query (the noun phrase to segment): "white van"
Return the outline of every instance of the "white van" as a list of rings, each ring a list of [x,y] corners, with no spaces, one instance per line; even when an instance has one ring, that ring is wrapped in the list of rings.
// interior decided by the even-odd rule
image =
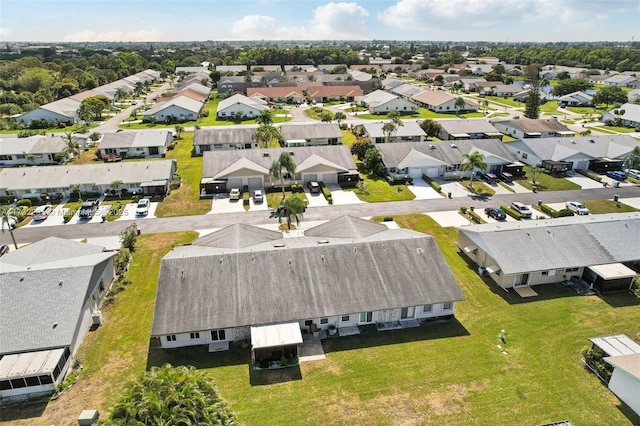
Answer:
[[[639,179],[640,181],[640,171],[635,169],[629,169],[626,176],[631,177],[635,179]]]

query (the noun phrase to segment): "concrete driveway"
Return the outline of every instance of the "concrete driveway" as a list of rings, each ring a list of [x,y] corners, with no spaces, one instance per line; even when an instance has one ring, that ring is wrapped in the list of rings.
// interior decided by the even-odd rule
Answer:
[[[339,185],[335,184],[327,185],[331,192],[333,201],[333,205],[340,205],[361,204],[366,203],[359,199],[356,194],[352,191],[344,191]]]
[[[27,227],[42,227],[64,225],[64,214],[67,209],[64,208],[64,203],[54,206],[54,208],[45,220],[39,221],[32,220],[27,224],[23,226]]]
[[[431,187],[431,185],[422,179],[418,178],[413,178],[413,184],[407,186],[410,191],[416,196],[415,200],[430,199],[435,199],[443,197]]]
[[[243,201],[242,199],[238,200],[230,200],[226,194],[219,194],[223,196],[213,197],[212,204],[212,209],[206,214],[232,213],[242,213],[246,212],[244,208]]]
[[[567,177],[566,179],[578,185],[583,189],[587,189],[602,188],[603,184],[585,176],[580,175],[576,175],[572,177]]]
[[[459,226],[470,225],[470,221],[464,217],[460,215],[458,209],[453,211],[449,211],[431,212],[425,214],[435,220],[440,226],[445,227],[455,227]]]
[[[328,202],[322,193],[311,193],[305,186],[305,194],[308,201],[308,207],[328,206],[329,204]],[[332,191],[332,195],[335,203],[335,196]]]
[[[443,179],[433,179],[441,186],[443,194],[447,195],[451,192],[451,198],[462,197],[466,197],[471,193],[462,185],[456,181],[446,181]]]
[[[251,197],[249,201],[250,205],[250,210],[253,211],[253,210],[260,211],[266,211],[270,210],[267,202],[265,197],[261,203],[255,203],[253,199],[253,197]]]
[[[516,221],[516,219],[508,215],[506,215],[506,219],[503,221],[499,221],[493,218],[488,217],[485,213],[483,208],[481,209],[476,209],[474,210],[478,215],[479,216],[488,223],[510,222],[515,221]],[[494,207],[500,207],[498,206],[491,206]]]
[[[149,219],[156,218],[155,213],[158,206],[158,202],[151,202],[149,207],[149,211],[147,215],[143,216],[136,216],[136,209],[137,203],[131,203],[124,206],[124,210],[120,216],[117,220],[119,221],[124,220],[136,220]]]

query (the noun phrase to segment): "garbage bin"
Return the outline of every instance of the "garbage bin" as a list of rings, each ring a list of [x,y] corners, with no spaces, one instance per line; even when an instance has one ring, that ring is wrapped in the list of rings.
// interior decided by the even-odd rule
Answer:
[[[542,204],[542,200],[538,200],[537,203],[538,206],[541,206]]]
[[[472,206],[474,205],[470,206],[470,208],[469,208],[472,213],[474,210],[474,206]]]
[[[452,193],[450,192],[448,192],[448,198],[451,199],[452,197]]]
[[[618,202],[619,198],[619,194],[618,196],[617,194],[613,196],[613,200],[614,202]]]

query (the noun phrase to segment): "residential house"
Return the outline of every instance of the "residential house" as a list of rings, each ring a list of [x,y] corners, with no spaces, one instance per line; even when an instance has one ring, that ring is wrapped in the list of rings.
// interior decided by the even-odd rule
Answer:
[[[281,66],[279,65],[255,65],[251,67],[252,74],[253,73],[259,72],[272,73],[276,73],[281,74],[283,70]]]
[[[640,98],[640,89],[632,89],[627,95],[629,103],[637,103],[637,102]]]
[[[245,65],[216,65],[215,70],[221,73],[229,73],[234,74],[243,73],[247,71],[247,66]]]
[[[343,135],[337,123],[315,123],[313,124],[298,125],[292,124],[281,124],[280,129],[283,146],[288,147],[310,146],[331,145],[336,145],[341,144]]]
[[[101,156],[127,158],[164,157],[168,146],[173,142],[173,135],[171,131],[167,130],[154,130],[134,131],[128,131],[104,134],[97,148]]]
[[[123,182],[122,188],[140,194],[165,196],[169,191],[169,185],[176,170],[176,160],[158,160],[156,161],[120,162],[98,163],[86,165],[41,166],[14,168],[7,168],[0,170],[0,195],[13,195],[17,197],[32,197],[39,198],[41,194],[59,193],[65,195],[69,195],[74,185],[80,185],[81,192],[96,192],[103,193],[109,190],[112,182],[118,180]]]
[[[593,98],[592,96],[585,93],[581,91],[570,93],[562,96],[558,98],[558,102],[567,106],[591,106]]]
[[[188,67],[186,66],[184,67],[176,67],[175,69],[175,73],[176,75],[181,74],[194,74],[203,71],[209,72],[208,67],[200,66],[192,66]]]
[[[523,91],[523,87],[520,85],[512,84],[508,85],[502,84],[495,84],[498,82],[493,82],[493,84],[488,87],[484,87],[478,91],[479,94],[489,96],[507,97],[511,97],[518,93]]]
[[[51,164],[56,162],[56,155],[61,155],[67,146],[65,141],[62,137],[51,134],[45,136],[39,135],[25,138],[9,137],[4,137],[0,134],[0,167]]]
[[[197,120],[204,105],[205,104],[189,96],[182,95],[167,101],[161,101],[151,108],[142,112],[143,121],[168,122],[166,123],[193,121]]]
[[[531,92],[530,88],[523,90],[513,95],[513,99],[517,101],[523,102],[527,102],[526,101],[528,97]],[[547,94],[542,90],[541,89],[538,93],[538,99],[543,102],[547,99]]]
[[[266,104],[266,102],[258,98],[250,98],[240,94],[236,94],[219,102],[217,112],[218,119],[232,119],[239,114],[245,118],[255,118],[259,116],[263,110],[269,110],[269,108]]]
[[[201,196],[209,196],[215,194],[228,192],[231,188],[238,188],[247,185],[251,190],[277,186],[281,184],[280,179],[275,179],[269,175],[269,170],[273,162],[277,160],[282,152],[289,152],[297,166],[295,175],[285,176],[285,184],[290,185],[296,182],[305,184],[310,181],[324,182],[329,185],[341,182],[356,182],[358,178],[357,168],[348,147],[343,145],[335,145],[307,147],[254,149],[247,150],[208,151],[203,154],[203,166],[201,185]]]
[[[305,101],[302,89],[298,87],[256,87],[252,88],[250,87],[246,89],[248,98],[258,98],[268,102],[276,103],[299,104]]]
[[[381,154],[389,176],[405,176],[409,178],[422,178],[423,175],[432,178],[467,177],[474,173],[479,173],[480,170],[461,171],[461,165],[464,161],[463,154],[478,152],[482,154],[487,165],[486,171],[498,174],[503,171],[518,175],[522,174],[523,163],[518,163],[513,155],[499,139],[482,139],[480,140],[461,140],[454,143],[444,142],[411,142],[392,144],[383,144],[375,146]]]
[[[243,76],[224,76],[217,82],[218,94],[218,98],[225,98],[237,93],[245,94],[249,88],[257,87],[258,88],[265,88],[270,83],[262,81],[261,77],[253,76],[249,81]]]
[[[507,222],[460,227],[457,245],[478,267],[479,273],[487,275],[501,287],[505,289],[556,283],[580,279],[600,291],[628,289],[636,274],[632,267],[637,267],[640,261],[640,253],[637,249],[637,237],[640,233],[640,213],[634,212],[557,218],[553,219]],[[567,250],[567,241],[571,241],[571,249]]]
[[[603,81],[603,84],[610,86],[624,87],[629,88],[636,89],[640,88],[640,82],[635,77],[628,75],[618,74],[609,77]]]
[[[397,127],[396,131],[390,136],[388,142],[418,142],[427,140],[427,136],[424,130],[422,129],[417,121],[403,120],[401,126]],[[387,143],[387,136],[383,130],[384,122],[365,122],[361,125],[364,136],[369,137],[373,143]]]
[[[387,90],[391,93],[401,97],[410,101],[412,96],[425,90],[426,90],[426,87],[408,83],[407,83],[388,89]]]
[[[620,120],[620,124],[624,126],[631,127],[635,128],[640,127],[640,105],[632,103],[625,103],[618,108],[611,110],[606,113],[602,115],[601,121],[603,122]],[[618,114],[615,114],[617,110]]]
[[[447,119],[445,120],[436,120],[441,127],[441,130],[438,137],[442,140],[484,139],[497,139],[502,140],[503,136],[487,119],[461,119],[451,120]]]
[[[182,93],[186,91],[191,91],[196,92],[200,94],[204,97],[204,102],[208,99],[211,89],[208,85],[204,85],[197,81],[191,81],[191,82],[184,84],[178,86],[175,91],[176,92]]]
[[[552,172],[563,172],[576,169],[591,170],[599,173],[611,170],[620,170],[625,157],[636,147],[640,146],[640,142],[630,135],[607,135],[599,136],[591,135],[587,137],[522,139],[507,144],[508,148],[521,162],[531,165],[540,165]]]
[[[41,106],[37,108],[24,113],[16,117],[16,122],[27,125],[33,120],[37,119],[61,122],[61,123],[72,124],[76,122],[78,118],[77,113],[81,102],[70,98],[64,98]]]
[[[298,72],[311,73],[318,71],[318,69],[313,65],[309,64],[306,64],[302,65],[284,65],[283,68],[286,74]]]
[[[338,100],[346,102],[353,102],[355,99],[363,96],[363,91],[361,87],[357,85],[339,85],[333,86],[312,86],[307,89],[307,95],[310,101],[321,102],[319,103],[329,102],[334,100]]]
[[[393,89],[402,85],[406,84],[406,81],[396,79],[392,78],[386,78],[380,83],[382,84],[382,88],[389,92]]]
[[[459,80],[459,84],[463,91],[468,92],[475,92],[476,90],[476,85],[477,83],[486,82],[486,80],[482,78],[462,78]]]
[[[244,127],[224,128],[215,128],[199,129],[195,131],[193,143],[196,155],[202,155],[205,151],[225,150],[246,149],[257,148],[257,143],[255,137],[256,127]]]
[[[554,118],[542,119],[531,119],[524,117],[514,119],[496,119],[491,121],[494,127],[504,134],[512,137],[516,139],[533,138],[560,137],[571,137],[575,135],[574,132]]]
[[[453,317],[455,303],[466,299],[432,236],[405,229],[389,229],[383,224],[347,216],[343,216],[305,231],[303,236],[284,239],[282,233],[238,223],[195,240],[192,244],[173,248],[162,260],[151,335],[158,338],[163,348],[205,345],[210,351],[227,350],[233,342],[250,341],[254,365],[267,366],[266,362],[279,361],[281,356],[296,358],[303,333],[343,335],[359,334],[361,330],[382,329],[395,323],[398,327],[414,327],[430,319]]]
[[[359,81],[364,82],[372,80],[374,78],[372,74],[363,71],[353,70],[349,70],[348,73],[354,81]]]
[[[177,98],[181,96],[185,96],[195,100],[204,104],[208,98],[208,94],[204,94],[194,90],[190,89],[180,90],[182,91],[165,92],[159,97],[154,100],[157,102],[167,102]]]
[[[92,325],[99,325],[102,321],[100,305],[112,283],[115,273],[113,262],[114,252],[106,252],[102,246],[77,242],[54,237],[49,237],[4,255],[0,259],[0,299],[2,303],[0,314],[0,395],[3,400],[20,399],[53,393],[64,378],[86,333]]]
[[[458,97],[452,95],[441,90],[425,90],[412,96],[411,99],[419,105],[432,111],[441,113],[445,112],[453,113],[460,112],[477,111],[477,104],[465,98],[461,98],[465,101],[465,106],[458,109],[455,105]]]
[[[369,112],[373,114],[386,114],[391,111],[397,111],[401,113],[412,113],[418,110],[416,103],[401,98],[383,90],[376,90],[376,91],[358,98],[357,103],[362,106],[368,108]]]

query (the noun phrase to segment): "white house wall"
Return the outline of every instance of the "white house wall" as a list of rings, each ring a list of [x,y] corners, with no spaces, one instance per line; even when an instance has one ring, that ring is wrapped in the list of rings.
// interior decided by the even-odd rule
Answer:
[[[403,99],[398,98],[377,106],[369,106],[370,112],[375,113],[387,113],[396,110],[400,112],[410,111],[414,111],[418,108],[414,104]]]
[[[55,153],[45,153],[33,154],[10,154],[11,159],[4,160],[0,158],[0,166],[4,167],[9,166],[30,165],[41,165],[54,163],[54,157]],[[25,157],[32,155],[34,157],[33,162]]]
[[[178,119],[183,118],[188,121],[196,120],[198,117],[198,112],[191,111],[176,105],[170,105],[165,108],[153,114],[157,121],[164,121],[170,117],[174,119]]]
[[[257,117],[260,115],[260,111],[257,109],[241,103],[237,103],[228,107],[217,112],[218,117],[229,118],[233,118],[239,111],[243,116],[250,117]]]
[[[618,367],[615,367],[608,385],[610,390],[622,401],[628,405],[636,414],[640,415],[640,398],[637,397],[640,393],[640,379],[634,377],[626,371]]]
[[[37,119],[56,120],[70,123],[75,121],[75,117],[71,117],[67,116],[42,108],[37,108],[23,114],[17,118],[17,122],[27,124],[32,120]]]

